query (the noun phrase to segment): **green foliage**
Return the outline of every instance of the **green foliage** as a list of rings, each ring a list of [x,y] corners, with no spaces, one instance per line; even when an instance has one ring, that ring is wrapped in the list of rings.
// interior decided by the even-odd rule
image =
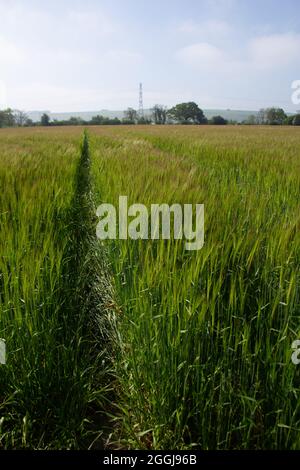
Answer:
[[[221,116],[219,115],[217,116],[213,116],[210,121],[211,124],[216,125],[227,125],[228,123],[228,121]]]
[[[49,126],[50,124],[50,118],[45,112],[41,117],[41,125],[44,126]]]
[[[293,116],[292,124],[295,126],[299,126],[300,124],[300,114],[295,114],[297,115]]]
[[[155,124],[159,125],[163,125],[166,123],[167,117],[167,110],[165,106],[156,104],[153,108],[152,111],[152,116]]]
[[[121,124],[121,121],[117,118],[109,118],[102,116],[98,115],[94,117],[88,122],[85,122],[85,124],[96,125],[117,125]]]
[[[124,113],[124,119],[130,121],[134,123],[137,122],[138,118],[138,114],[136,110],[132,108],[128,108]]]
[[[0,110],[0,128],[5,127],[12,127],[15,123],[14,115],[12,110],[9,108],[8,108],[4,110]]]
[[[137,121],[137,124],[140,125],[147,125],[151,124],[151,120],[143,116],[141,117],[139,117]]]
[[[127,125],[133,125],[136,123],[134,122],[136,121],[125,118],[123,118],[122,120],[122,124]]]
[[[178,104],[172,108],[168,112],[168,116],[172,119],[182,124],[192,123],[195,124],[203,124],[207,122],[203,112],[198,106],[195,102],[189,102],[187,103],[182,103]]]
[[[287,117],[283,109],[279,108],[271,107],[272,108],[261,109],[258,114],[257,123],[260,124],[276,125],[280,125],[284,124]]]
[[[295,116],[293,115],[289,116],[287,116],[284,123],[286,125],[293,125],[293,121]]]

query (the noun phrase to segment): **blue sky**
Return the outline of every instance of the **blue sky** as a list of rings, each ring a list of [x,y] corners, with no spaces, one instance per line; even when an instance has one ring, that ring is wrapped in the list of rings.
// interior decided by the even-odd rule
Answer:
[[[0,107],[8,106],[26,110],[46,109],[52,111],[76,111],[106,109],[123,109],[129,106],[138,107],[138,82],[143,82],[145,108],[160,103],[170,106],[181,101],[194,100],[203,108],[257,109],[273,105],[282,107],[289,112],[299,108],[291,102],[291,82],[300,79],[300,0],[180,0],[72,0],[44,2],[33,0],[0,0]]]

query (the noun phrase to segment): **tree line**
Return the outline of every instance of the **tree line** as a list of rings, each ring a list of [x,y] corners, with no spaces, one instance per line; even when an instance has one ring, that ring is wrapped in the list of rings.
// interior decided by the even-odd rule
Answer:
[[[89,120],[85,120],[79,117],[71,117],[65,120],[51,120],[48,114],[44,113],[39,122],[33,122],[24,111],[8,109],[0,111],[0,127],[21,127],[42,126],[87,125],[121,125],[150,124],[162,125],[166,124],[199,125],[205,124],[220,125],[234,124],[257,125],[300,125],[300,114],[291,115],[287,116],[283,109],[274,107],[262,109],[255,115],[250,115],[244,122],[230,121],[219,115],[213,116],[210,120],[205,116],[203,110],[194,102],[189,102],[185,103],[180,103],[169,109],[165,106],[157,104],[152,108],[149,116],[141,116],[134,108],[129,108],[125,111],[122,119],[116,118],[110,118],[99,115],[94,116]]]
[[[14,127],[31,126],[34,124],[33,122],[28,116],[25,112],[17,110],[13,110],[10,108],[8,108],[4,110],[0,110],[0,128],[3,127]]]
[[[255,125],[291,125],[300,126],[300,114],[298,113],[294,115],[287,115],[282,108],[270,107],[271,108],[260,109],[257,115],[250,115],[242,124]]]

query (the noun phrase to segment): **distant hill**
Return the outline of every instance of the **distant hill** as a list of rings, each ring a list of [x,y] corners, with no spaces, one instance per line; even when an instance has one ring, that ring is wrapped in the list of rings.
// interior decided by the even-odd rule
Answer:
[[[228,120],[237,121],[237,122],[241,122],[245,120],[251,115],[257,115],[259,111],[243,110],[233,110],[229,109],[225,110],[217,109],[203,109],[204,113],[207,118],[210,119],[214,116],[215,116],[219,115]]]
[[[114,118],[116,117],[120,119],[124,118],[124,111],[118,110],[115,111],[103,109],[101,110],[92,111],[72,112],[67,112],[53,113],[49,111],[31,111],[27,112],[29,118],[35,122],[40,121],[42,114],[45,113],[49,115],[52,121],[55,120],[67,120],[71,117],[76,117],[81,118],[85,120],[90,120],[93,116],[100,115],[105,117]],[[246,119],[250,115],[257,115],[258,111],[242,110],[234,110],[226,109],[228,110],[216,109],[203,109],[205,116],[209,119],[214,116],[220,115],[226,119],[240,122]],[[149,116],[151,113],[151,109],[146,109],[144,112],[145,116]]]

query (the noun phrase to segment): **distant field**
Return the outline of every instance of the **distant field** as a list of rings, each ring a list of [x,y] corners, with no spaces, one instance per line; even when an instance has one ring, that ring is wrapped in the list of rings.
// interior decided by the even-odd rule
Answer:
[[[291,127],[227,126],[103,126],[87,128],[88,138],[83,139],[83,127],[67,128],[0,130],[0,337],[7,341],[7,365],[0,365],[0,448],[100,448],[106,445],[115,448],[184,449],[300,449],[300,367],[291,362],[292,342],[300,337],[300,233],[300,130]],[[104,201],[118,205],[119,195],[128,195],[129,204],[178,203],[205,203],[205,245],[200,251],[185,251],[183,240],[114,240],[102,242],[96,239],[96,207]]]

